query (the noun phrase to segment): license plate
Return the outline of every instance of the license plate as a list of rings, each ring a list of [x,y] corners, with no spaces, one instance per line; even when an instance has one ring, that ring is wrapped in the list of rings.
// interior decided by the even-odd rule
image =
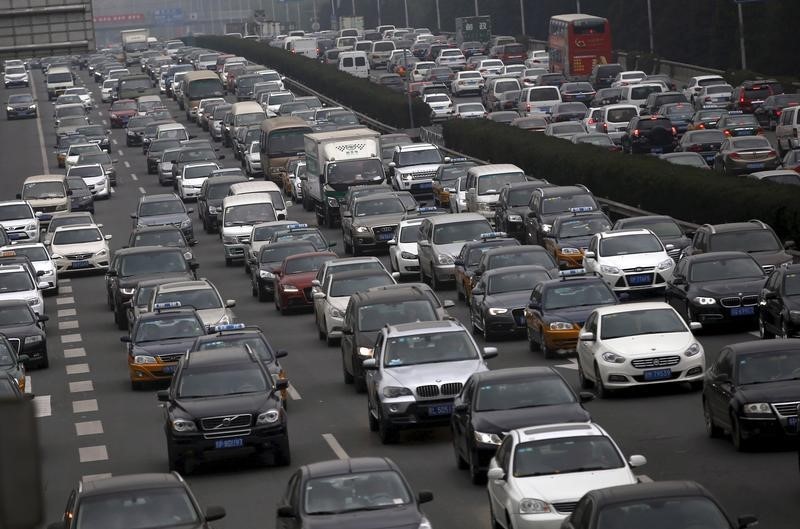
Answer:
[[[542,112],[549,112],[551,109],[551,107],[550,107],[544,106],[546,107],[538,107],[538,110]]]
[[[176,366],[174,365],[169,365],[171,366],[166,366],[162,369],[163,373],[170,374],[174,373]]]
[[[747,164],[747,166],[748,169],[760,169],[764,168],[765,164],[763,163],[751,163]]]
[[[755,314],[755,307],[751,306],[749,307],[738,307],[730,309],[731,316],[750,316]]]
[[[432,183],[430,182],[425,182],[417,184],[417,187],[424,189],[431,189],[432,187]]]
[[[644,380],[647,381],[661,380],[670,378],[673,372],[669,369],[659,369],[657,370],[649,370],[644,372]]]
[[[214,449],[240,448],[244,446],[244,440],[241,438],[232,438],[230,439],[220,439],[215,441]]]
[[[792,431],[797,431],[798,421],[798,417],[794,416],[796,417],[789,417],[787,420],[787,425],[789,430]]]
[[[650,284],[652,281],[652,274],[641,274],[639,275],[632,275],[627,277],[629,285],[639,285]]]
[[[20,239],[27,237],[27,234],[23,232],[10,232],[12,233],[8,233],[9,238],[13,240]]]
[[[380,233],[377,235],[377,239],[382,241],[386,241],[392,239],[394,235],[394,234],[390,232],[388,233]]]
[[[704,157],[707,162],[713,162],[715,158],[715,155],[707,155]]]
[[[85,260],[81,260],[79,261],[75,261],[71,263],[70,268],[73,269],[78,269],[87,268],[91,266],[89,262]]]
[[[431,416],[438,416],[451,415],[453,411],[453,407],[452,404],[446,404],[444,405],[440,405],[430,406],[428,409],[428,414]]]
[[[652,147],[650,151],[653,154],[659,154],[663,153],[663,148],[661,147]]]

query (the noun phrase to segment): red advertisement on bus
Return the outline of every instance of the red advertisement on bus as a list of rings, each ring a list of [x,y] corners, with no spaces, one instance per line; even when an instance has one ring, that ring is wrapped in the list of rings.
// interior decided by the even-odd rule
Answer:
[[[550,71],[557,73],[562,73],[569,79],[587,79],[590,75],[594,66],[611,62],[612,48],[612,42],[610,26],[607,19],[590,15],[578,14],[554,15],[550,21],[549,31]]]

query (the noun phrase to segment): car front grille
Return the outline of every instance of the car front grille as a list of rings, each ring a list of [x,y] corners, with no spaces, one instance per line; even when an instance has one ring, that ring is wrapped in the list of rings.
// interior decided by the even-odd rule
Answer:
[[[758,302],[758,295],[749,295],[741,297],[736,296],[721,298],[720,303],[724,308],[733,308],[741,306],[755,306]]]
[[[416,392],[419,397],[426,398],[433,398],[439,396],[439,390],[438,386],[434,385],[425,385],[423,386],[419,386],[416,388]]]
[[[85,253],[87,254],[69,254],[65,255],[66,258],[70,260],[82,260],[89,259],[94,254],[90,253]]]
[[[8,338],[8,340],[14,349],[17,353],[20,353],[21,347],[21,340],[18,338]]]
[[[434,398],[440,396],[451,396],[459,394],[463,385],[461,382],[444,383],[440,386],[433,384],[429,385],[417,386],[416,391],[417,395],[422,398]]]
[[[800,405],[800,401],[796,402],[773,403],[772,405],[776,412],[780,415],[786,417],[792,417],[797,416],[798,405]]]
[[[631,362],[633,366],[638,369],[659,368],[677,365],[680,361],[680,356],[665,356],[663,357],[656,357],[640,359],[636,359]]]
[[[435,176],[436,172],[421,172],[417,173],[411,173],[412,179],[414,180],[427,179],[431,179]]]
[[[654,270],[654,267],[637,267],[635,268],[624,269],[622,270],[626,273],[634,273],[649,272]]]
[[[446,396],[456,395],[460,392],[463,385],[462,383],[456,383],[446,383],[442,385],[440,391],[441,395],[448,395]]]
[[[250,426],[252,418],[252,414],[239,414],[237,415],[230,415],[204,418],[200,421],[202,429],[208,431],[215,431],[246,427]]]
[[[157,357],[160,362],[165,363],[178,362],[184,355],[184,353],[173,353],[169,354],[164,354]]]
[[[39,207],[35,209],[43,213],[48,213],[57,211],[58,206],[47,206],[45,207]]]
[[[568,514],[573,512],[577,504],[577,500],[572,502],[560,502],[552,503],[557,512],[564,514]]]
[[[766,274],[770,274],[774,271],[775,267],[774,265],[762,265],[762,269],[765,273]]]

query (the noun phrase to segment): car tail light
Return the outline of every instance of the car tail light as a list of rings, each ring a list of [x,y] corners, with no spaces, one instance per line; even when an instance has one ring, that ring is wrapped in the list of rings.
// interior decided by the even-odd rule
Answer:
[[[797,165],[799,166],[794,167],[794,171],[798,172],[799,174],[800,172],[800,165]]]
[[[763,129],[760,127],[756,130],[756,134],[759,135],[763,134]]]
[[[774,111],[776,112],[775,113],[776,117],[780,117],[782,113],[782,110],[778,109]]]
[[[732,133],[728,130],[727,129],[723,130],[724,135],[726,136],[730,136],[731,134]]]
[[[741,157],[741,155],[740,154],[736,152],[731,152],[733,153],[730,153],[729,157],[735,159],[740,159]]]
[[[694,152],[698,152],[702,151],[702,146],[700,145],[694,144],[688,147],[688,151]]]
[[[526,111],[530,112],[531,108],[531,106],[529,102],[525,104],[526,108]]]
[[[640,136],[640,132],[639,129],[634,129],[633,134],[634,137],[638,137]]]
[[[602,125],[604,134],[605,133],[608,133],[608,124],[604,122]]]
[[[671,127],[672,133],[673,135],[677,135],[677,131],[675,127],[673,127],[675,126]]]
[[[596,120],[593,118],[589,118],[587,122],[588,125],[592,125],[596,123]]]
[[[705,124],[701,122],[701,123],[698,124],[698,128],[701,129],[705,129]]]
[[[739,101],[741,105],[745,103],[745,97],[743,96],[741,96]]]
[[[711,97],[705,97],[704,100],[705,102],[709,102],[713,100],[712,99]]]

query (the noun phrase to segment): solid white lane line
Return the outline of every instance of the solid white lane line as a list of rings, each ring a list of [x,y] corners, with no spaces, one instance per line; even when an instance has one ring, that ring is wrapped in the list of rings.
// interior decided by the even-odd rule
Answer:
[[[96,399],[89,399],[85,400],[72,401],[73,414],[92,412],[98,411],[98,405]]]
[[[123,164],[126,168],[130,168],[130,164],[127,160],[123,162]]]
[[[35,412],[35,417],[38,418],[48,417],[52,415],[51,400],[51,395],[44,395],[42,396],[38,396],[33,399],[33,404]]]
[[[82,341],[81,335],[76,333],[77,334],[69,334],[61,335],[60,338],[62,344],[74,343],[78,343]]]
[[[85,348],[79,347],[78,348],[64,349],[64,357],[67,359],[85,357],[86,353]]]
[[[32,379],[29,375],[25,375],[25,392],[29,394],[33,393]]]
[[[65,366],[67,376],[68,375],[85,374],[90,372],[89,363],[79,363],[77,364],[70,364]]]
[[[50,173],[47,158],[46,145],[45,143],[42,125],[42,118],[41,109],[37,107],[37,116],[36,118],[37,132],[40,150],[43,175],[45,173]],[[36,87],[36,82],[30,83],[32,94],[34,100],[38,99]]]
[[[85,482],[93,481],[96,480],[107,479],[113,477],[112,473],[102,473],[98,474],[84,475],[81,479]]]
[[[648,483],[653,482],[653,479],[646,475],[637,475],[637,480],[641,483]]]
[[[108,455],[106,445],[95,445],[97,446],[79,447],[79,460],[81,463],[108,460]]]
[[[71,320],[67,321],[59,321],[58,324],[58,329],[60,330],[64,330],[75,329],[79,327],[79,322],[76,320]]]
[[[333,434],[327,433],[322,435],[323,438],[332,450],[336,456],[340,459],[348,459],[349,457],[347,453],[341,445],[336,439]]]
[[[65,294],[69,294],[73,293],[73,287],[70,285],[60,286],[60,293]]]
[[[82,381],[72,382],[69,383],[69,391],[72,393],[85,392],[89,392],[94,391],[93,384],[91,380]]]
[[[133,181],[137,181],[138,179],[137,175],[135,173],[131,173],[130,176]]]
[[[62,309],[58,310],[57,315],[58,318],[72,317],[77,315],[76,310],[77,309],[71,308],[67,309]]]
[[[760,332],[758,331],[751,331],[747,333],[756,337],[760,338]]]
[[[71,279],[69,278],[61,278],[63,279],[59,279],[59,283],[62,284],[69,284],[71,283]]]
[[[294,387],[294,386],[290,384],[287,391],[289,395],[292,400],[301,400],[302,398],[299,393]]]
[[[142,187],[140,187],[138,188],[141,194],[146,194],[146,190]]]
[[[571,359],[573,358],[569,359],[570,364],[565,364],[557,365],[554,367],[565,369],[574,370],[578,371],[578,363],[577,359]]]
[[[104,432],[101,420],[94,420],[92,421],[87,421],[75,423],[76,434],[77,436],[94,435],[103,434]]]
[[[56,298],[56,301],[57,305],[63,305],[74,304],[74,298],[70,296],[68,297],[60,297]]]

